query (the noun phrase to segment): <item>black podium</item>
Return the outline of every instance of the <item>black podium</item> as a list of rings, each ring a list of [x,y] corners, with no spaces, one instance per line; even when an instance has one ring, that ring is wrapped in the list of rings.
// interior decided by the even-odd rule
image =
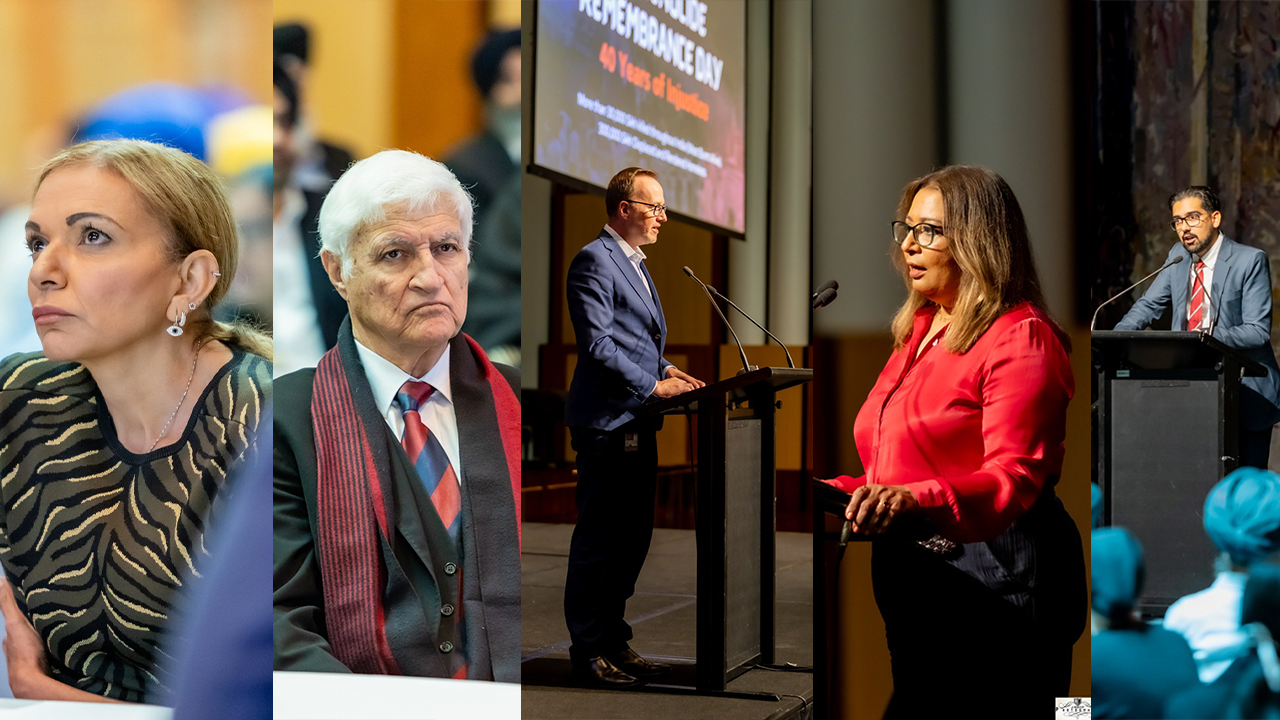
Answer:
[[[839,607],[839,570],[845,543],[849,541],[860,541],[866,538],[842,534],[846,520],[844,513],[850,500],[850,494],[816,479],[812,481],[814,501],[814,599],[822,605],[817,612],[814,631],[815,657],[821,671],[815,674],[814,718],[831,718],[836,704],[836,690],[841,684],[836,674]]]
[[[729,681],[758,664],[773,664],[775,647],[775,416],[777,392],[812,380],[812,370],[764,367],[646,406],[650,413],[696,415],[697,445],[696,535],[697,539],[697,604],[696,689],[703,692],[723,692]]]
[[[1206,495],[1213,485],[1238,466],[1239,408],[1242,377],[1266,375],[1267,369],[1203,332],[1110,332],[1093,332],[1091,338],[1096,418],[1094,445],[1097,452],[1097,479],[1105,498],[1104,524],[1127,527],[1142,541],[1146,558],[1146,586],[1138,610],[1159,617],[1175,599],[1207,587],[1212,582],[1215,548],[1203,531],[1202,509]]]

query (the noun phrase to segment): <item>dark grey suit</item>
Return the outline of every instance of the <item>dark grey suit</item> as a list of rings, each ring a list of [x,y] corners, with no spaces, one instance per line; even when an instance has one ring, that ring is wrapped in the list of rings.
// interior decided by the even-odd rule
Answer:
[[[514,502],[499,430],[484,408],[491,403],[488,382],[481,376],[462,334],[451,340],[450,369],[462,462],[462,575],[465,585],[464,622],[469,678],[516,682],[520,681],[520,566]],[[348,319],[342,326],[337,342],[346,364],[347,379],[384,487],[390,487],[395,532],[392,544],[380,543],[387,578],[383,593],[386,636],[394,656],[405,675],[448,677],[439,641],[457,638],[456,615],[441,615],[442,597],[457,597],[457,576],[446,569],[459,558],[413,465],[380,414],[355,347]],[[305,369],[277,379],[274,398],[274,663],[277,670],[350,672],[331,652],[327,638],[320,564],[317,554],[317,460],[311,409],[314,369]],[[514,391],[520,384],[515,370],[498,365]]]

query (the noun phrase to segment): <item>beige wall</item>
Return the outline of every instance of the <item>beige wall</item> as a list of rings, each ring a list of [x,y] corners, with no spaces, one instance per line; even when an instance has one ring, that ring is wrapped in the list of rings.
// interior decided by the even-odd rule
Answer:
[[[167,81],[197,85],[232,85],[261,102],[269,102],[271,90],[265,67],[270,60],[270,0],[0,0],[0,133],[0,205],[27,201],[33,177],[30,171],[62,145],[68,134],[70,120],[102,99],[126,87],[144,82]]]

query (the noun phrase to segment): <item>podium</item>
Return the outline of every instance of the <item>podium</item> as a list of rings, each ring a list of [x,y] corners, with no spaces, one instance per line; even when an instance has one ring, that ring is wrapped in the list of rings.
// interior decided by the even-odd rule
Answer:
[[[1209,586],[1213,579],[1213,560],[1218,552],[1203,530],[1202,507],[1209,489],[1238,466],[1239,410],[1242,377],[1265,376],[1266,368],[1201,331],[1135,332],[1092,332],[1091,341],[1096,417],[1094,446],[1097,451],[1097,479],[1105,498],[1103,524],[1127,527],[1142,541],[1146,558],[1146,587],[1137,609],[1145,614],[1160,617],[1174,600]]]
[[[756,665],[775,663],[775,416],[777,392],[812,380],[812,369],[764,367],[683,394],[647,404],[649,414],[687,414],[696,416],[697,440],[697,478],[695,520],[697,543],[697,592],[696,689],[700,692],[724,692],[729,681]]]
[[[830,717],[837,702],[836,693],[841,681],[837,674],[837,643],[840,601],[839,596],[839,570],[845,544],[850,541],[866,541],[863,537],[846,535],[843,531],[846,523],[845,512],[851,495],[814,478],[812,482],[814,502],[814,599],[823,606],[817,611],[814,632],[815,656],[822,669],[815,677],[814,717]]]

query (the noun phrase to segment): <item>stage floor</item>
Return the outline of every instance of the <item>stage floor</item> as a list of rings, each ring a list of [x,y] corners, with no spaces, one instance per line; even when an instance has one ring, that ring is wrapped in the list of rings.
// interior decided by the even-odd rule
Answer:
[[[572,525],[529,523],[523,524],[522,583],[522,718],[537,719],[595,720],[700,718],[742,720],[808,718],[813,698],[813,674],[756,668],[728,683],[729,692],[765,692],[780,696],[778,701],[663,693],[657,686],[614,691],[582,687],[571,678],[568,649],[570,643],[563,613],[563,594]],[[635,596],[628,602],[627,619],[636,634],[630,646],[642,655],[676,665],[672,674],[649,683],[694,685],[692,659],[695,653],[696,597],[695,533],[691,530],[657,529]],[[776,664],[811,668],[813,661],[812,536],[804,533],[778,533],[777,542]]]

